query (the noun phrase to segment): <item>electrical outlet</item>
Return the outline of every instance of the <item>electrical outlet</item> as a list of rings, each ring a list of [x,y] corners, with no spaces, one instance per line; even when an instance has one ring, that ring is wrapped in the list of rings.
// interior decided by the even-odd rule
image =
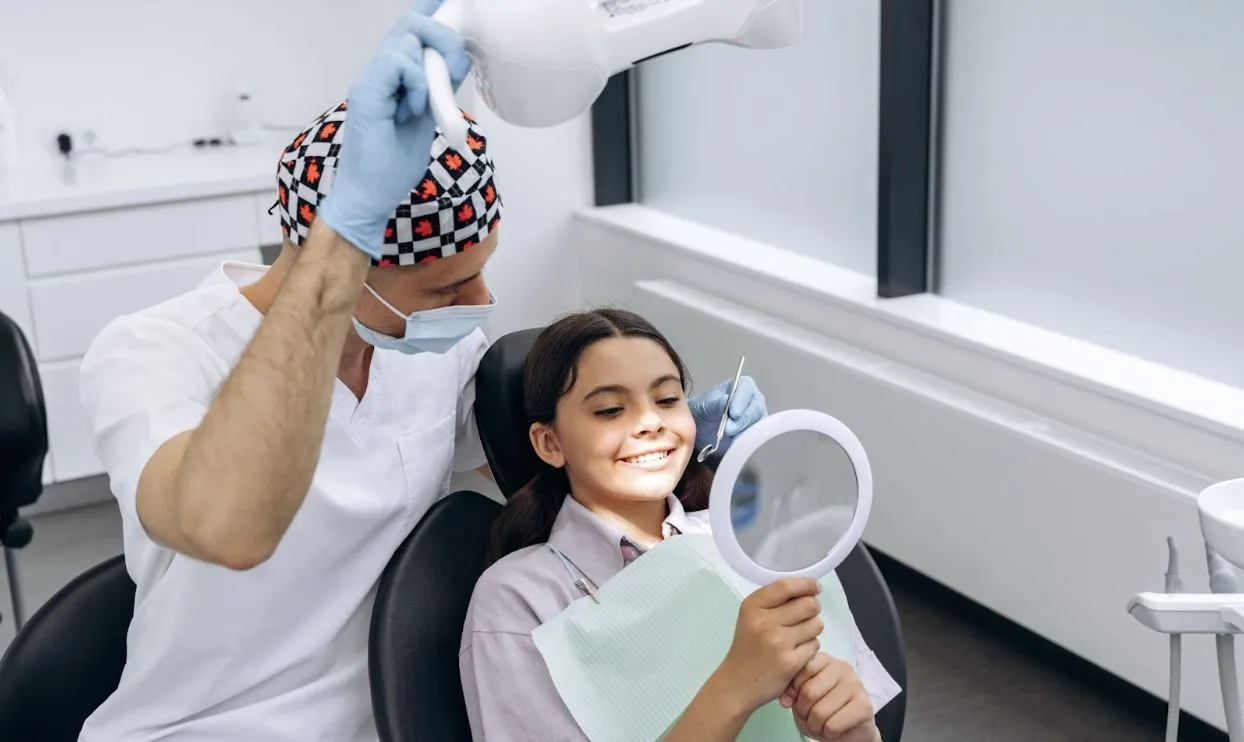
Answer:
[[[80,153],[95,146],[97,141],[97,135],[95,131],[90,129],[82,129],[66,128],[58,131],[52,139],[51,144],[52,151],[59,155],[63,154],[59,140],[62,135],[67,135],[70,139],[71,153]]]

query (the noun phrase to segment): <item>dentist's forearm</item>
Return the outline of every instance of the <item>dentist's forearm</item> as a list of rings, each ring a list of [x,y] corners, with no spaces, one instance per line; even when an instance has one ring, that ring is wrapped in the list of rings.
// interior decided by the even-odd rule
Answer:
[[[304,500],[319,459],[334,384],[350,322],[369,264],[368,257],[317,220],[259,329],[211,405],[201,425],[189,434],[170,485],[175,498],[171,503],[173,529],[193,555],[234,568],[247,569],[265,561],[276,548]]]

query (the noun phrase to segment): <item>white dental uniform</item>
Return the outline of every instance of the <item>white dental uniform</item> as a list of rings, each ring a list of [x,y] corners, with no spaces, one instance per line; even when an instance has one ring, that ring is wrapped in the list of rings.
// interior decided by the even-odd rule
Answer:
[[[81,398],[123,519],[125,562],[137,588],[124,673],[117,691],[89,718],[79,740],[86,742],[358,742],[376,740],[367,675],[367,639],[375,586],[390,557],[429,507],[447,493],[451,474],[485,464],[473,419],[473,375],[487,343],[479,329],[445,355],[375,352],[368,387],[361,402],[338,380],[334,389],[321,457],[305,501],[272,557],[251,571],[234,571],[177,554],[154,541],[140,525],[134,502],[138,479],[150,456],[168,439],[199,424],[217,391],[261,323],[262,316],[237,290],[262,275],[264,267],[226,262],[197,289],[155,307],[115,320],[94,341],[81,366]]]

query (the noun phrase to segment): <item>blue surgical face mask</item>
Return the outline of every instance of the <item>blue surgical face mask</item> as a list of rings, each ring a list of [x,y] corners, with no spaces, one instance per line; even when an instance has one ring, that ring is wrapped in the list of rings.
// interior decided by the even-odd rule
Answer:
[[[381,350],[394,350],[410,355],[426,352],[442,354],[447,352],[481,325],[492,312],[497,302],[490,290],[488,305],[455,305],[431,310],[417,311],[406,316],[367,285],[363,285],[382,304],[406,322],[405,334],[401,339],[378,333],[352,317],[355,330],[364,341]]]

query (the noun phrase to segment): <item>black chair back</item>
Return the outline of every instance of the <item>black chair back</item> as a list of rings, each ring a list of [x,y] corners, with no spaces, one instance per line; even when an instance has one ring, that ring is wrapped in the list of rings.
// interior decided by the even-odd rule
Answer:
[[[471,595],[482,570],[489,531],[501,505],[479,493],[464,491],[452,494],[431,508],[391,559],[379,583],[370,629],[369,670],[373,709],[381,742],[472,742],[458,667],[458,651]]]
[[[59,591],[30,618],[0,660],[0,740],[37,740],[41,742],[76,742],[84,721],[117,689],[126,660],[127,634],[133,612],[135,588],[126,571],[122,556],[114,557],[84,572]]]
[[[496,480],[503,494],[508,498],[535,475],[538,460],[529,444],[528,427],[523,399],[522,378],[527,355],[539,333],[539,328],[515,332],[501,338],[491,346],[481,361],[476,377],[476,417],[484,449]],[[906,654],[897,612],[890,590],[866,546],[861,542],[839,567],[837,572],[862,635],[879,660],[904,691],[877,714],[877,721],[884,742],[899,742],[905,718],[907,679]]]
[[[883,742],[899,742],[904,726],[908,692],[906,650],[898,614],[890,589],[867,547],[861,541],[837,569],[836,573],[842,585],[855,621],[866,643],[903,691],[875,714]]]
[[[29,540],[29,527],[17,519],[18,509],[36,503],[42,492],[42,476],[48,445],[45,404],[35,357],[22,331],[12,319],[0,312],[0,543],[15,548],[23,547]]]
[[[476,376],[476,420],[485,453],[500,491],[508,498],[534,477],[539,461],[530,443],[523,394],[523,372],[527,356],[541,328],[512,332],[493,343],[481,360]]]

